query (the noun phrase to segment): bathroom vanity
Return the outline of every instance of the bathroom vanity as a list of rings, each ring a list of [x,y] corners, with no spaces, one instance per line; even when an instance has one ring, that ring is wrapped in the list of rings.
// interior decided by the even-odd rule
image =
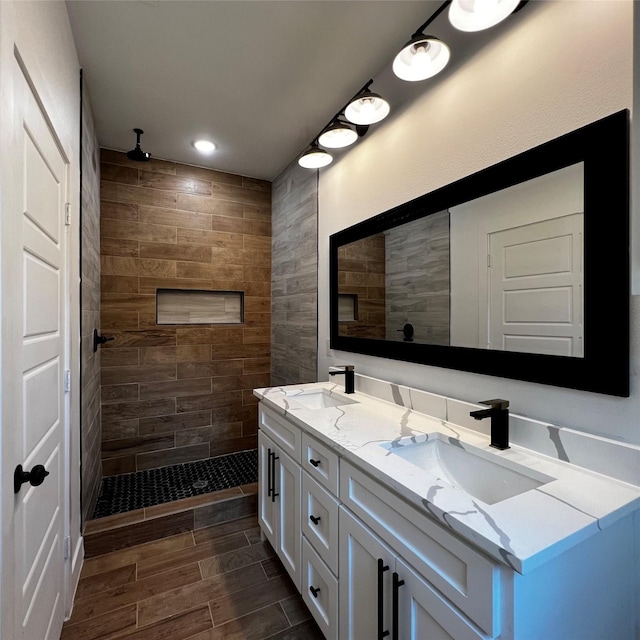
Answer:
[[[270,541],[327,639],[341,640],[455,638],[572,640],[636,638],[639,630],[638,609],[640,526],[640,487],[514,444],[506,451],[491,450],[486,433],[463,420],[458,401],[356,375],[356,394],[344,394],[336,383],[321,383],[254,390],[259,400],[259,523],[265,537]]]

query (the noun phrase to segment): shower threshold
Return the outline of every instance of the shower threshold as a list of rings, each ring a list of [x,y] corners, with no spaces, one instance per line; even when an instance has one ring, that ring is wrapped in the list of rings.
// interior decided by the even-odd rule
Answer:
[[[253,449],[192,462],[113,476],[103,478],[93,517],[95,519],[144,508],[257,482],[258,470],[257,450]]]

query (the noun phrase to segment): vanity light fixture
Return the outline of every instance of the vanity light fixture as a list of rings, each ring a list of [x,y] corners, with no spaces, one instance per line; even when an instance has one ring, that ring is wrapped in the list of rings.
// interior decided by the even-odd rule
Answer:
[[[208,140],[202,139],[198,140],[194,141],[193,145],[200,153],[207,154],[213,153],[216,148],[216,144]]]
[[[449,8],[449,19],[452,25],[462,31],[479,31],[497,24],[526,4],[528,0],[445,0],[417,30],[394,58],[393,71],[398,78],[408,81],[418,81],[433,77],[445,68],[450,58],[450,49],[446,43],[434,36],[424,34],[425,30],[445,9]],[[333,161],[333,155],[321,148],[338,149],[351,145],[366,134],[370,125],[380,122],[390,114],[390,104],[378,94],[370,91],[371,78],[344,107],[337,112],[298,160],[299,166],[315,169],[326,166]]]
[[[496,25],[504,20],[515,11],[523,6],[526,1],[516,0],[452,0],[449,10],[449,20],[454,27],[462,31],[469,32],[481,31]]]
[[[393,63],[393,72],[398,78],[408,81],[420,81],[434,76],[444,69],[450,59],[450,51],[446,43],[432,36],[428,36],[417,32],[396,56]]]
[[[320,148],[319,147],[317,141],[314,141],[306,151],[302,154],[298,160],[299,165],[304,168],[317,169],[328,165],[333,161],[333,157],[326,151]]]
[[[388,102],[379,95],[368,90],[367,88],[352,99],[345,109],[344,113],[346,118],[351,122],[357,125],[369,125],[377,123],[387,117],[390,112],[390,106]]]
[[[352,145],[358,138],[358,133],[347,123],[337,118],[323,132],[318,139],[319,144],[328,148],[342,148]]]

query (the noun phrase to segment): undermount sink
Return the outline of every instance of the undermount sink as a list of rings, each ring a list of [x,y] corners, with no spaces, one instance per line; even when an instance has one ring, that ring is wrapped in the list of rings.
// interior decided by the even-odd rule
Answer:
[[[555,479],[511,461],[500,459],[490,453],[461,443],[456,439],[447,437],[437,432],[414,437],[408,437],[380,444],[391,455],[395,456],[433,475],[445,484],[463,491],[486,504],[490,505],[533,489]]]
[[[332,394],[325,389],[316,389],[318,390],[286,392],[286,397],[292,400],[306,408],[314,410],[334,407],[357,403],[358,401]]]

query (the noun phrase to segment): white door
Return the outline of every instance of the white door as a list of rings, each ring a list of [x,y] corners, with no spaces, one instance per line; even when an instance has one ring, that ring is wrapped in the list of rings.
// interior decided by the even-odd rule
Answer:
[[[380,539],[341,506],[339,514],[339,538],[340,542],[339,567],[339,637],[356,640],[365,639],[375,639],[391,635],[391,608],[392,574],[395,568],[395,555]]]
[[[14,495],[14,487],[3,486],[3,563],[12,576],[12,594],[4,581],[4,611],[13,618],[11,640],[58,640],[63,620],[65,563],[63,550],[65,498],[63,494],[67,417],[63,378],[68,361],[67,236],[65,225],[65,204],[67,200],[68,163],[21,69],[15,60],[6,61],[15,66],[13,81],[14,119],[12,123],[17,152],[10,194],[3,198],[2,225],[2,338],[3,464],[5,481],[19,464],[27,471],[42,464],[49,474],[40,486],[22,485]]]
[[[579,213],[521,226],[489,234],[489,348],[510,351],[579,357],[583,356],[583,280],[582,255],[583,214]]]

